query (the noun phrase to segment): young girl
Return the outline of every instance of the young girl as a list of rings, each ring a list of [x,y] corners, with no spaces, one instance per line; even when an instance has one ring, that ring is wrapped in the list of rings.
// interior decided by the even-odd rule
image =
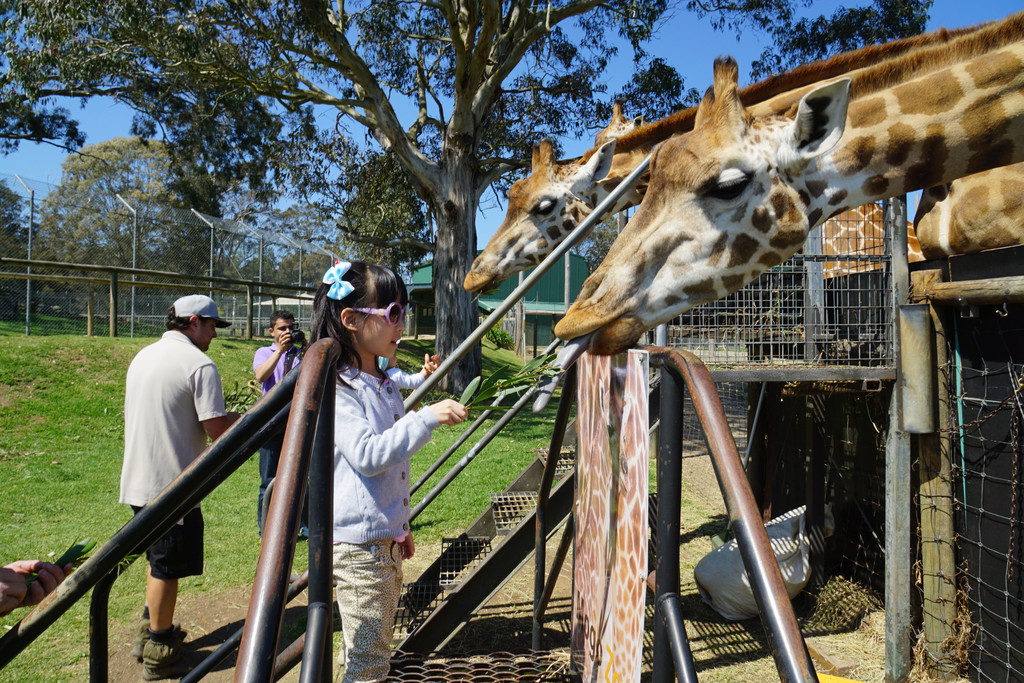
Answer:
[[[402,559],[413,556],[414,546],[409,523],[410,457],[430,440],[432,432],[439,424],[454,425],[466,419],[467,409],[454,400],[445,400],[406,415],[400,391],[377,364],[377,357],[393,358],[402,333],[408,295],[403,283],[390,268],[371,264],[338,262],[327,271],[315,296],[311,340],[329,337],[340,343],[335,424],[334,575],[346,649],[344,682],[383,681],[388,673],[393,626],[402,582]]]

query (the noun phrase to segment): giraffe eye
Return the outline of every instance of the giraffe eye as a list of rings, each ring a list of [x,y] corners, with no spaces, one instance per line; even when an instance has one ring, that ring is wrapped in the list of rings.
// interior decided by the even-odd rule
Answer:
[[[554,209],[556,202],[552,199],[543,199],[534,207],[534,213],[538,215],[547,215]]]
[[[711,197],[722,200],[732,200],[739,196],[749,185],[751,181],[751,175],[734,169],[729,169],[721,174],[707,189],[706,194]]]

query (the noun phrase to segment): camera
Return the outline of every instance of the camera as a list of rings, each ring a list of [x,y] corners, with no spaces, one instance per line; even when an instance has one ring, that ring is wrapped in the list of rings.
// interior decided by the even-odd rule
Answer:
[[[306,345],[306,338],[304,332],[296,326],[292,326],[290,329],[290,337],[292,345],[297,347]]]

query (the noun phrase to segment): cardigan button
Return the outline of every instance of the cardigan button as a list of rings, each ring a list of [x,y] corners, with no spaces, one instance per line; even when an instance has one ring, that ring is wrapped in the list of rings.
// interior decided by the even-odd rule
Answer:
[[[409,503],[409,502],[408,498],[404,498],[406,499],[403,499],[403,505],[407,507]]]
[[[388,386],[387,389],[387,393],[393,393],[393,388],[390,386]]]
[[[406,475],[405,471],[402,471],[401,474],[401,479],[405,480]]]
[[[400,417],[398,414],[394,414],[393,417],[393,419],[397,421],[398,419],[399,421]]]

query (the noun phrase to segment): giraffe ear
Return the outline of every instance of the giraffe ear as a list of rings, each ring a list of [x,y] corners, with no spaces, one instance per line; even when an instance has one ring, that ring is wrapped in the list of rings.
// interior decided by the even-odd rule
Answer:
[[[573,191],[580,191],[603,179],[609,172],[612,165],[616,143],[616,139],[612,139],[600,146],[582,166],[573,183]]]
[[[839,142],[845,129],[851,82],[849,78],[843,78],[810,91],[800,101],[795,119],[790,129],[789,154],[791,163],[807,162],[814,158],[832,151]]]

